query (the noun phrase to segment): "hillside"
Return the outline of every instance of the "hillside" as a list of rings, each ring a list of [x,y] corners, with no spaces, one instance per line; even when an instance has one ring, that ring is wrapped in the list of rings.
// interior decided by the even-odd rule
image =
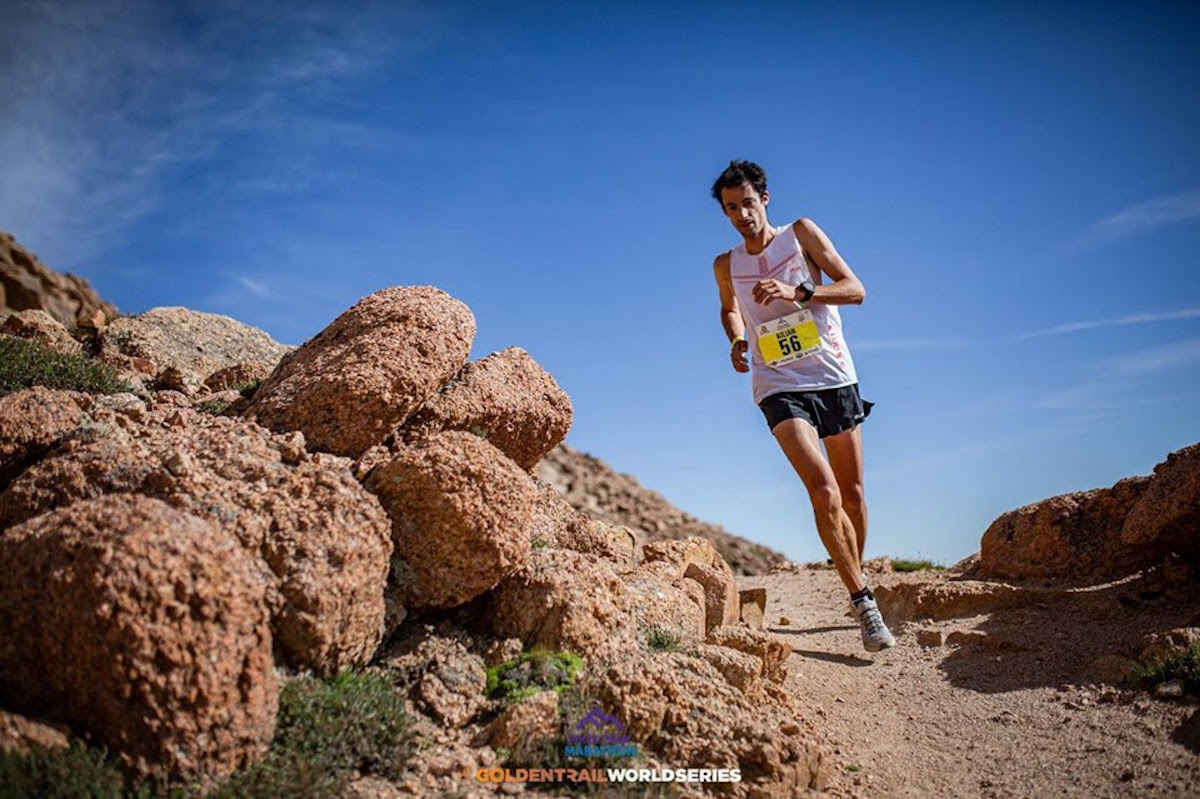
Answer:
[[[782,554],[729,532],[722,527],[702,521],[677,508],[658,493],[645,487],[633,476],[617,472],[596,456],[578,451],[565,444],[561,444],[545,456],[535,469],[538,477],[554,486],[576,510],[608,522],[627,526],[636,532],[641,543],[699,536],[711,541],[736,573],[742,575],[765,574],[775,565],[787,560]]]

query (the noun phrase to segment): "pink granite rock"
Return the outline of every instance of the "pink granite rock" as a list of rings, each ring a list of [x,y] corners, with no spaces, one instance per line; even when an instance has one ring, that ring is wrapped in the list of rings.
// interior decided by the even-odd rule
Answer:
[[[387,437],[461,369],[468,356],[475,332],[475,320],[468,307],[434,287],[391,287],[365,297],[341,315],[322,332],[286,356],[272,375],[259,388],[244,415],[276,431],[301,430],[312,448],[355,458]]]

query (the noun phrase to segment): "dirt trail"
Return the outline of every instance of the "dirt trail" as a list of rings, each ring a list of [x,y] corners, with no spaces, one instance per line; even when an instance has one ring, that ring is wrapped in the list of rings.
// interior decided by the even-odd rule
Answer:
[[[767,628],[792,644],[788,683],[802,703],[820,716],[836,756],[830,795],[842,797],[1200,797],[1200,710],[1194,700],[1172,702],[1154,699],[1144,690],[1102,683],[1094,675],[1146,633],[1196,623],[1197,601],[1182,602],[1138,584],[1128,584],[1105,591],[1038,595],[976,616],[891,623],[899,641],[895,650],[873,655],[862,650],[857,623],[847,616],[846,594],[832,570],[801,570],[739,579],[739,586],[768,588]],[[948,583],[948,576],[886,575],[874,579],[877,586],[926,581]],[[955,633],[950,645],[920,646],[916,637],[922,630],[926,639]],[[948,604],[945,613],[932,612],[938,619],[954,614]]]

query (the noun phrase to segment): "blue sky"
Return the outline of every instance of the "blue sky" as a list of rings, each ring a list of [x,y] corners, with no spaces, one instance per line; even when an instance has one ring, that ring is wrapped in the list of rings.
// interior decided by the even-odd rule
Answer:
[[[1200,398],[1200,110],[1200,9],[1191,4],[998,4],[624,3],[291,3],[3,2],[9,42],[0,67],[0,224],[55,268],[80,273],[127,314],[169,304],[232,315],[290,344],[308,339],[363,295],[392,284],[436,284],[470,305],[478,321],[474,358],[516,343],[528,349],[572,395],[576,421],[567,441],[638,477],[688,511],[804,560],[823,558],[805,495],[752,403],[748,378],[729,369],[710,262],[739,239],[707,191],[730,158],[753,158],[769,170],[774,225],[807,215],[823,227],[868,288],[867,303],[842,312],[865,397],[878,404],[864,429],[871,524],[867,553],[955,560],[977,549],[981,532],[1002,511],[1058,493],[1101,486],[1149,470],[1170,451],[1200,439],[1195,410]]]

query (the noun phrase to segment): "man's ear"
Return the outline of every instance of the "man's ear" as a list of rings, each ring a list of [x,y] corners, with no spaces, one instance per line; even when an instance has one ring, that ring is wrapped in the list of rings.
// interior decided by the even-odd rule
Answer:
[[[769,203],[770,195],[768,190],[764,190],[762,194],[762,201],[765,207]]]

